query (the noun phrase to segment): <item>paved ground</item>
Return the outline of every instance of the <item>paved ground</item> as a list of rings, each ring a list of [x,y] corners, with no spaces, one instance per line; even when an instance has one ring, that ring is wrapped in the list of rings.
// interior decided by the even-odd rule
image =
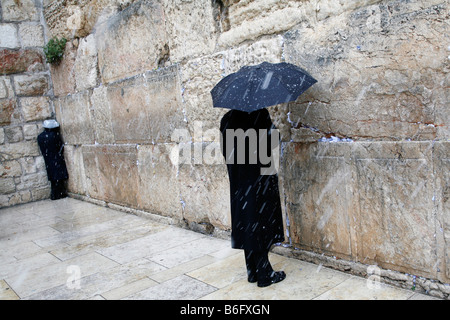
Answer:
[[[383,284],[373,287],[364,279],[308,263],[274,254],[269,257],[275,269],[286,271],[287,280],[263,289],[247,282],[243,251],[230,249],[229,241],[219,239],[92,204],[68,198],[55,201],[47,200],[8,208],[0,209],[0,299],[192,299],[387,299],[430,299],[430,297]]]

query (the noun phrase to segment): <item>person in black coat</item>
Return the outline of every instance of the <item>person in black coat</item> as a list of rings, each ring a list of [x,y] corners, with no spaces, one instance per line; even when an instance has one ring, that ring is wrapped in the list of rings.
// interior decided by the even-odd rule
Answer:
[[[283,280],[286,276],[283,271],[274,272],[268,258],[269,249],[273,244],[285,241],[284,237],[281,206],[278,184],[278,176],[275,171],[270,174],[264,173],[264,167],[268,165],[267,161],[262,161],[274,148],[278,147],[279,140],[271,144],[271,129],[276,129],[266,108],[249,113],[236,110],[232,110],[225,114],[221,121],[220,130],[222,134],[221,146],[227,167],[230,184],[232,237],[232,247],[236,249],[243,249],[244,251],[249,282],[258,282],[258,287],[264,287]],[[265,143],[267,141],[267,147],[263,148],[261,143]],[[247,138],[243,138],[243,132],[247,133]],[[260,130],[267,135],[260,135]],[[262,154],[267,151],[267,155]]]
[[[42,155],[43,155],[46,167],[48,179],[51,183],[51,200],[55,200],[67,197],[65,182],[68,178],[68,174],[63,153],[64,147],[64,143],[63,143],[60,135],[58,122],[54,120],[45,120],[43,125],[44,127],[44,131],[38,135],[37,139]]]

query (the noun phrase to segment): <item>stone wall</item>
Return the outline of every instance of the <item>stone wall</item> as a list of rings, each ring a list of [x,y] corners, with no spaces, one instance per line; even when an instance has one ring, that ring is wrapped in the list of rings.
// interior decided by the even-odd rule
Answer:
[[[229,229],[229,188],[225,166],[215,154],[220,118],[226,111],[213,108],[209,92],[221,78],[245,65],[284,61],[296,64],[310,71],[318,82],[295,102],[270,108],[271,114],[282,134],[280,179],[287,236],[291,247],[363,264],[376,264],[381,267],[448,283],[450,278],[449,151],[449,6],[446,0],[377,0],[340,1],[246,0],[80,1],[44,0],[44,14],[51,34],[70,38],[62,65],[52,69],[56,118],[61,123],[70,175],[69,188],[72,193],[84,198],[160,215],[191,226],[203,226],[206,231]],[[180,149],[191,154],[191,162],[176,163]]]
[[[42,131],[42,121],[52,116],[52,86],[49,72],[43,52],[43,47],[45,43],[45,36],[41,2],[32,0],[1,0],[0,5],[0,128],[0,207],[13,205],[48,198],[50,194],[50,190],[43,158],[39,150],[36,139],[38,134]]]

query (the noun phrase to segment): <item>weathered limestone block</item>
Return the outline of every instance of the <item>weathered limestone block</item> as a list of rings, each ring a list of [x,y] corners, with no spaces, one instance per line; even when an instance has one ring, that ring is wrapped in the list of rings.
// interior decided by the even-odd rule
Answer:
[[[35,173],[29,174],[25,174],[19,178],[18,177],[19,182],[17,183],[16,184],[16,190],[18,191],[31,190],[36,189],[47,186],[49,182],[48,183],[47,173],[45,172],[37,172]]]
[[[103,186],[104,194],[104,200],[112,202],[122,204],[133,207],[137,207],[138,183],[137,156],[137,151],[136,146],[106,146],[101,148],[97,148],[97,156],[99,165],[98,169],[99,173],[99,183]]]
[[[432,156],[433,144],[429,142],[392,143],[386,142],[378,143],[366,143],[356,144],[354,150],[355,163],[357,172],[357,189],[359,196],[360,218],[360,226],[358,242],[359,258],[377,262],[387,267],[394,265],[404,269],[398,271],[409,272],[415,269],[425,275],[435,275],[436,253],[436,244],[435,240],[436,226],[435,216],[433,212],[433,199],[434,193]]]
[[[318,21],[350,11],[357,8],[380,2],[381,0],[346,1],[324,0],[320,1],[258,0],[256,1],[239,1],[235,3],[226,4],[227,8],[230,30],[221,34],[218,40],[218,44],[222,47],[231,46],[250,40],[254,40],[262,36],[280,33],[289,30],[298,24],[303,22],[314,23]]]
[[[262,36],[276,34],[288,30],[305,19],[308,15],[303,4],[305,2],[289,1],[261,0],[257,1],[246,1],[231,5],[229,9],[230,30],[223,33],[219,36],[218,45],[223,48],[237,45],[248,40],[255,40]]]
[[[356,143],[289,143],[284,149],[282,164],[282,179],[285,192],[290,223],[290,233],[293,243],[301,248],[322,252],[370,264],[375,263],[383,267],[435,278],[437,271],[435,267],[438,260],[436,249],[436,216],[434,212],[434,176],[432,158],[433,142],[360,142]]]
[[[299,143],[289,143],[284,146],[281,163],[281,179],[285,193],[290,224],[290,234],[293,243],[307,250],[317,250],[348,259],[353,256],[354,236],[354,219],[356,215],[353,204],[353,174],[348,157],[352,146],[347,143],[330,144],[324,143],[315,144]]]
[[[290,106],[291,120],[299,125],[314,128],[321,132],[356,139],[379,139],[398,140],[402,139],[429,140],[436,138],[435,107],[442,99],[445,72],[448,68],[446,48],[441,44],[446,41],[440,33],[432,30],[441,29],[441,19],[445,19],[447,6],[443,4],[435,6],[425,7],[417,11],[410,12],[409,4],[393,0],[389,5],[375,5],[327,19],[312,26],[305,24],[287,33],[284,54],[287,61],[306,68],[319,81]]]
[[[39,126],[35,124],[25,124],[23,127],[23,131],[24,139],[27,140],[33,140],[37,139],[38,134],[40,133]]]
[[[224,68],[223,63],[224,55],[221,53],[190,60],[185,64],[180,67],[181,71],[181,82],[184,113],[191,136],[194,137],[194,125],[197,121],[201,121],[204,130],[220,127],[220,120],[226,112],[226,109],[213,108],[210,91],[221,79],[224,74]]]
[[[82,10],[87,1],[77,1],[77,0],[68,2],[63,0],[43,0],[43,9],[44,17],[48,26],[51,37],[57,37],[59,38],[64,37],[68,39],[72,37],[83,37],[90,33],[91,30],[85,30],[86,16]]]
[[[370,6],[368,5],[384,2],[381,0],[361,0],[349,1],[341,0],[337,1],[333,0],[323,0],[318,2],[315,9],[317,13],[317,20],[323,20],[329,17],[342,14],[342,13],[351,11],[358,8],[363,7]]]
[[[11,83],[10,77],[6,76],[2,76],[4,77],[0,77],[0,99],[4,99],[8,98],[9,99],[14,98],[14,92]]]
[[[2,161],[7,160],[19,159],[24,157],[35,156],[40,156],[40,151],[36,141],[22,141],[17,143],[12,143],[0,145],[0,153]]]
[[[433,147],[434,155],[434,166],[436,182],[436,188],[433,200],[437,208],[437,220],[440,222],[437,224],[436,237],[438,247],[437,252],[438,256],[443,258],[441,259],[437,267],[441,270],[438,276],[444,282],[449,283],[450,279],[450,207],[450,142],[436,142]]]
[[[12,177],[21,176],[22,174],[22,169],[19,161],[17,160],[12,160],[8,161],[3,161],[0,165],[0,177]]]
[[[84,171],[83,154],[83,148],[79,146],[75,146],[66,144],[64,147],[64,156],[69,176],[67,184],[68,191],[74,193],[84,195],[86,194],[86,190],[85,179],[86,175]]]
[[[57,119],[60,124],[63,137],[65,143],[76,145],[81,144],[93,144],[95,136],[90,107],[90,91],[85,91],[54,100],[54,102],[56,115]]]
[[[196,164],[192,163],[180,163],[179,170],[180,192],[180,197],[183,202],[183,217],[188,222],[194,222],[202,224],[210,224],[224,230],[229,230],[231,226],[229,184],[227,169],[224,164],[209,165],[205,164]],[[203,152],[211,144],[203,143]],[[202,143],[195,143],[192,145],[202,145]]]
[[[19,21],[28,20],[39,21],[39,12],[36,6],[35,1],[31,0],[1,0],[2,14],[4,20],[11,21]]]
[[[17,96],[28,96],[47,95],[49,88],[49,80],[47,76],[42,74],[35,74],[31,75],[19,75],[14,77],[14,84],[16,91]]]
[[[102,82],[107,83],[139,74],[145,71],[154,69],[161,65],[167,53],[168,47],[168,37],[166,33],[165,26],[163,9],[160,3],[156,1],[140,1],[131,5],[122,11],[118,13],[99,26],[95,33],[96,40],[98,51],[98,61]]]
[[[159,71],[148,72],[143,75],[111,85],[107,90],[107,96],[111,111],[111,117],[115,141],[121,143],[138,142],[151,143],[170,142],[171,136],[175,129],[180,129],[185,128],[184,116],[181,107],[181,101],[177,67],[171,67],[158,70]]]
[[[94,111],[95,142],[102,144],[110,144],[114,143],[114,134],[112,124],[111,112],[110,108],[110,104],[107,98],[107,87],[101,86],[92,90],[93,92],[91,96],[91,104]]]
[[[437,89],[432,92],[429,92],[435,105],[435,120],[434,124],[429,124],[429,126],[434,125],[437,129],[437,139],[442,140],[450,140],[450,112],[448,107],[450,103],[450,90],[447,89],[450,87],[450,57],[446,63],[443,70],[445,77],[442,81],[442,87]],[[450,55],[450,46],[447,51]]]
[[[78,47],[77,54],[74,67],[75,74],[75,78],[77,91],[81,91],[87,89],[97,86],[99,79],[98,75],[97,54],[97,50],[94,35],[90,35],[85,38],[81,39]]]
[[[2,36],[0,39],[0,47],[10,48],[12,49],[21,47],[20,46],[20,44],[18,36],[17,28],[15,24],[2,24],[4,23],[0,24],[0,33]]]
[[[16,187],[13,178],[5,178],[1,177],[0,180],[0,194],[8,194],[12,193],[16,191]]]
[[[51,190],[50,186],[47,185],[47,186],[31,190],[31,197],[33,201],[37,201],[41,200],[48,199],[50,198]]]
[[[13,143],[22,141],[23,139],[23,131],[21,126],[15,126],[11,127],[12,126],[4,128],[5,137],[6,137],[9,143]]]
[[[0,125],[4,125],[15,124],[19,122],[20,122],[20,111],[17,107],[17,104],[15,99],[1,99],[0,102]]]
[[[75,70],[75,62],[77,54],[77,47],[74,46],[73,42],[70,41],[66,43],[64,57],[60,63],[56,65],[52,64],[50,66],[50,70],[52,77],[54,96],[60,96],[75,93],[76,89]]]
[[[95,27],[103,22],[113,15],[122,10],[130,4],[139,0],[136,0],[52,0],[44,0],[44,14],[51,36],[64,37],[69,39],[73,37],[84,37],[95,31]]]
[[[37,173],[37,169],[35,161],[35,157],[24,157],[26,158],[19,159],[20,165],[21,163],[21,168],[23,169],[23,173],[27,175],[28,174]]]
[[[42,71],[44,68],[44,59],[41,53],[37,51],[30,49],[11,50],[7,49],[2,49],[4,50],[0,50],[0,74],[9,74],[27,72],[38,71]],[[3,32],[2,35],[3,38]]]
[[[265,62],[278,63],[282,61],[283,51],[283,38],[280,36],[274,36],[272,37],[259,40],[250,44],[246,44],[230,49],[223,51],[224,59],[222,63],[225,75],[238,71],[242,66],[255,65]]]
[[[94,198],[135,208],[137,207],[138,182],[137,157],[137,151],[136,146],[128,145],[108,145],[100,146],[83,146],[83,158],[86,177],[87,194]]]
[[[258,0],[254,1],[223,1],[227,10],[227,20],[230,27],[227,31],[221,34],[218,40],[219,47],[232,46],[250,40],[254,40],[262,36],[280,33],[292,29],[298,24],[303,22],[311,26],[316,23],[324,21],[331,17],[335,17],[361,8],[365,8],[378,3],[382,6],[385,1],[377,0],[340,1],[332,0],[308,1],[278,0]],[[418,4],[414,2],[407,4],[411,8],[408,12],[422,9],[427,6],[443,3],[441,0],[429,0]],[[400,1],[399,4],[404,6],[404,2]],[[328,19],[325,23],[329,23]]]
[[[31,24],[23,23],[19,25],[19,36],[21,40],[22,47],[45,47],[44,33],[44,29],[42,25],[36,24]]]
[[[139,208],[149,212],[182,220],[182,205],[180,191],[180,184],[178,180],[178,167],[173,164],[170,157],[172,153],[178,147],[174,144],[157,144],[155,145],[140,145],[138,149],[138,157],[137,161],[139,181],[137,199]]]
[[[41,120],[46,120],[44,119],[50,118],[51,115],[49,102],[49,98],[45,96],[40,97],[26,97],[20,99],[20,103],[22,108],[22,113],[23,117],[26,122]]]
[[[21,203],[27,203],[32,201],[32,195],[30,191],[29,190],[25,190],[20,192],[19,193],[21,201]]]
[[[175,62],[201,55],[211,54],[214,50],[217,37],[213,12],[212,1],[194,1],[168,0],[164,1],[164,12],[167,20],[166,23],[167,33],[170,34],[169,44],[170,50],[170,60]]]
[[[85,190],[86,196],[96,199],[103,199],[104,197],[103,188],[100,183],[99,176],[98,168],[99,164],[96,154],[97,154],[95,146],[81,146],[81,149],[84,172]],[[70,147],[67,151],[70,152]],[[76,186],[80,188],[80,185]]]

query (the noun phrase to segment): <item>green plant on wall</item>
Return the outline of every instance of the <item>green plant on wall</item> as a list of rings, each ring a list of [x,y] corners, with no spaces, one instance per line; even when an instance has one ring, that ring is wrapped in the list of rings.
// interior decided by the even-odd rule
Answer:
[[[59,40],[58,39],[54,37],[54,38],[50,39],[46,46],[44,48],[44,52],[48,63],[55,64],[59,64],[63,57],[66,43],[68,41],[64,38],[63,38]]]

